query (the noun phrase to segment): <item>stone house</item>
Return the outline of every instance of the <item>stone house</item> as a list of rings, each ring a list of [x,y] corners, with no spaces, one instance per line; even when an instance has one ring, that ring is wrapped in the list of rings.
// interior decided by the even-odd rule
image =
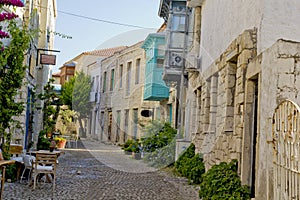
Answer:
[[[144,98],[145,75],[146,59],[145,51],[141,47],[143,44],[143,40],[121,51],[117,52],[111,56],[101,61],[101,90],[99,110],[100,112],[99,122],[100,126],[100,131],[99,140],[106,142],[109,142],[122,144],[129,139],[139,139],[144,135],[144,131],[143,127],[149,123],[152,120],[160,118],[160,101],[151,101]],[[153,113],[150,115],[141,115],[145,111]]]
[[[58,69],[60,70],[59,73],[59,84],[63,85],[64,83],[68,81],[73,77],[74,77],[75,73],[75,68],[77,63],[73,61],[72,62],[64,63],[64,65]],[[52,74],[52,78],[54,78],[56,74]]]
[[[246,1],[198,0],[183,1],[161,0],[160,15],[168,24],[177,23],[172,16],[174,9],[182,10],[182,3],[187,3],[185,25],[185,35],[183,56],[185,60],[180,78],[176,85],[181,84],[182,104],[181,120],[185,141],[193,142],[196,146],[196,151],[202,153],[204,158],[206,169],[223,161],[238,160],[239,166],[239,173],[243,184],[250,185],[252,198],[263,200],[268,199],[298,199],[300,195],[298,184],[299,180],[299,143],[297,137],[299,133],[299,107],[300,101],[298,92],[300,88],[299,65],[300,43],[300,30],[298,22],[300,4],[297,0],[287,1],[278,0]],[[172,68],[168,60],[165,66]],[[172,26],[167,31],[172,32]],[[176,7],[179,3],[181,7]]]
[[[100,90],[101,84],[101,61],[108,57],[109,57],[122,50],[128,47],[124,46],[117,46],[119,47],[114,47],[105,49],[101,49],[92,51],[90,53],[98,57],[98,59],[94,62],[88,65],[86,69],[88,74],[91,76],[92,86],[92,88],[90,94],[90,101],[92,105],[92,107],[88,121],[87,128],[88,126],[88,131],[87,136],[95,139],[99,139],[98,138],[100,134],[99,111],[99,107],[101,95],[101,88]]]
[[[82,71],[91,77],[92,85],[92,89],[90,95],[90,102],[92,106],[90,117],[84,120],[84,124],[85,130],[83,131],[79,130],[79,125],[76,125],[76,131],[80,137],[92,138],[97,137],[99,129],[99,125],[95,122],[99,121],[98,116],[98,111],[100,95],[100,76],[101,68],[99,67],[102,60],[127,47],[125,46],[116,47],[83,52],[72,59],[68,61],[60,68],[60,72],[61,84],[68,80],[72,77],[78,72]]]

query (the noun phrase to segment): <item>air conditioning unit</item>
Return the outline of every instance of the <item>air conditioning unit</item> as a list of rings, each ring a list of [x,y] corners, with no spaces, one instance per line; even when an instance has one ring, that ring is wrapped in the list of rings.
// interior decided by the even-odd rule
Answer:
[[[181,52],[170,52],[170,64],[171,66],[182,67],[183,65],[183,53]]]

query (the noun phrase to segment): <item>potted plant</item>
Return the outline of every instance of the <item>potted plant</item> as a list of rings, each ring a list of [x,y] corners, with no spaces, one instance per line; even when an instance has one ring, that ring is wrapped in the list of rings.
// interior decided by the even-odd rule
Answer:
[[[130,140],[127,140],[125,144],[124,144],[122,149],[124,150],[125,155],[131,155],[132,153],[132,145],[134,142],[135,141],[128,139]]]
[[[53,152],[56,147],[56,141],[55,140],[51,140],[50,145],[50,152]]]
[[[141,147],[139,142],[137,141],[135,141],[132,145],[131,147],[132,153],[133,158],[138,160],[141,159]]]
[[[40,131],[38,137],[37,149],[39,150],[43,149],[45,150],[49,150],[50,148],[50,144],[53,132],[55,131],[55,126],[58,116],[60,108],[60,100],[57,95],[53,90],[54,90],[54,86],[52,84],[54,81],[54,79],[50,79],[44,87],[44,91],[38,95],[38,99],[44,102],[43,113],[44,113],[43,120],[43,130]]]
[[[61,148],[61,149],[65,148],[66,143],[66,139],[61,137],[55,137],[54,139],[56,143],[57,148]]]

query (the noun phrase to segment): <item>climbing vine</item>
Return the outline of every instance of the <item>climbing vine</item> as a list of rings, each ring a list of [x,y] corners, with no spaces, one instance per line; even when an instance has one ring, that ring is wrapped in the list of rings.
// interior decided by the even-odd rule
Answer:
[[[26,66],[23,64],[25,56],[25,50],[28,49],[30,40],[29,33],[26,27],[19,26],[16,21],[17,15],[12,12],[8,12],[4,11],[3,6],[23,7],[23,3],[19,0],[0,0],[0,61],[0,136],[5,142],[3,147],[4,158],[6,158],[10,155],[7,154],[12,134],[9,130],[15,121],[13,117],[18,116],[23,112],[24,106],[24,102],[20,102],[16,101],[16,96],[17,96],[22,85],[22,82],[25,76]],[[6,37],[9,41],[9,45],[5,46],[3,42]]]

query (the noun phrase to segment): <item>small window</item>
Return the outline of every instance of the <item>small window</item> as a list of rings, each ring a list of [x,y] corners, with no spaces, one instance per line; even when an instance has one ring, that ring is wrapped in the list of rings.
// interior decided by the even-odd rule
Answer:
[[[120,88],[124,87],[122,86],[123,80],[123,65],[122,63],[119,67],[119,88]]]
[[[113,91],[114,85],[114,76],[115,72],[114,74],[115,70],[113,69],[111,70],[111,74],[110,87],[110,91]]]
[[[127,65],[127,78],[126,82],[127,80],[126,85],[126,96],[129,96],[130,95],[130,91],[131,87],[130,89],[131,81],[131,72],[132,62],[128,62]]]
[[[107,79],[106,81],[107,77],[107,73],[105,72],[104,71],[103,80],[103,93],[106,92],[106,83]]]
[[[183,15],[174,15],[172,19],[172,31],[183,31],[181,32],[185,31],[185,16]]]
[[[140,69],[141,59],[137,59],[136,62],[135,78],[135,84],[139,84],[140,78]]]
[[[157,60],[157,66],[158,68],[162,68],[164,63],[164,59],[160,58],[158,59]]]

